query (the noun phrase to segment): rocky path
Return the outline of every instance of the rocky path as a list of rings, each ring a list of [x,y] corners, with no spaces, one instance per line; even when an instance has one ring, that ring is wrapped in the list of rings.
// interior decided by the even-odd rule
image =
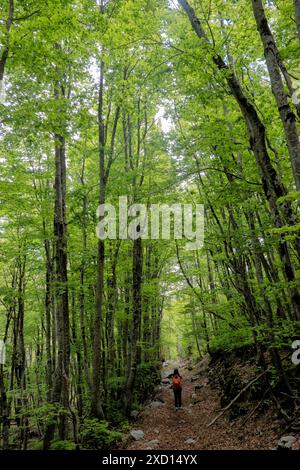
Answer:
[[[173,392],[170,388],[170,381],[164,378],[155,401],[149,404],[138,416],[134,425],[134,430],[143,432],[135,435],[136,440],[132,438],[127,445],[128,450],[148,449],[171,450],[188,450],[197,449],[210,450],[269,449],[276,448],[277,443],[280,436],[279,425],[268,412],[261,416],[254,415],[244,424],[245,416],[230,422],[225,413],[214,425],[207,427],[220,410],[219,398],[217,392],[210,387],[207,376],[207,363],[202,362],[193,371],[183,367],[179,369],[183,377],[183,409],[179,411],[174,410]],[[163,377],[167,376],[172,371],[164,368]]]

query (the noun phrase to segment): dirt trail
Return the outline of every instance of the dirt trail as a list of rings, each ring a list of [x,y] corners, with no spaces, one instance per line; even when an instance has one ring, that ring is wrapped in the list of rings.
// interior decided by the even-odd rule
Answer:
[[[130,441],[127,446],[127,450],[149,449],[172,450],[183,450],[200,449],[207,450],[270,449],[275,447],[280,436],[279,423],[273,419],[269,411],[262,416],[258,415],[251,417],[244,426],[245,416],[230,422],[226,414],[219,419],[215,424],[208,428],[207,426],[220,411],[219,397],[216,391],[212,389],[208,382],[206,370],[202,371],[198,379],[192,382],[191,378],[198,373],[198,369],[190,371],[185,368],[179,368],[183,378],[183,410],[175,411],[173,399],[173,392],[167,384],[160,387],[157,398],[164,401],[160,406],[157,402],[150,404],[139,414],[134,425],[135,430],[142,429],[145,435],[143,440],[137,441]],[[193,404],[192,396],[195,389],[195,385],[200,383],[205,384],[197,393],[198,403]],[[169,372],[164,370],[164,376]],[[157,441],[152,443],[149,441]]]

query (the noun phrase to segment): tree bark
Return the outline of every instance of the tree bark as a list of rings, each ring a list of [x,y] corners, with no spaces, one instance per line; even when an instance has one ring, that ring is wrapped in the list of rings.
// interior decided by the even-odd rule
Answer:
[[[116,351],[115,336],[114,332],[115,328],[115,313],[117,302],[117,281],[116,270],[117,264],[120,245],[120,240],[118,240],[114,252],[111,247],[111,271],[108,276],[107,283],[108,300],[107,307],[106,324],[107,346],[107,359],[106,364],[107,384],[113,377],[115,372],[116,362]]]
[[[5,365],[1,364],[0,367],[0,387],[1,407],[0,405],[1,413],[1,425],[2,445],[2,449],[5,450],[9,448],[9,444],[10,412],[10,401],[8,397],[7,390],[5,382]],[[4,345],[6,344],[9,328],[14,312],[14,304],[8,306],[7,311],[6,323],[5,328],[5,332],[3,338]],[[13,274],[11,286],[14,290],[16,278]]]
[[[14,361],[13,361],[17,387],[19,392],[18,396],[15,402],[16,421],[20,431],[20,449],[24,448],[26,451],[27,443],[27,435],[28,419],[25,414],[21,414],[21,410],[26,403],[26,399],[24,396],[24,392],[26,388],[26,382],[25,367],[26,369],[25,358],[24,331],[24,322],[25,306],[24,302],[25,292],[25,277],[26,257],[20,255],[18,258],[18,290],[17,311],[14,320],[14,348],[13,352],[14,356]]]
[[[1,92],[1,87],[3,84],[4,73],[9,51],[10,44],[9,35],[11,27],[13,21],[14,9],[14,0],[9,0],[8,5],[8,16],[6,22],[6,39],[4,44],[2,47],[0,59],[0,90]]]
[[[80,266],[80,282],[79,305],[80,331],[81,334],[83,362],[84,373],[87,386],[89,392],[91,392],[92,385],[90,372],[89,369],[89,362],[87,342],[86,331],[85,308],[85,284],[86,268],[87,246],[87,196],[84,192],[83,196],[82,207],[82,218],[81,222],[82,236],[82,258]],[[81,173],[80,178],[83,189],[85,184],[85,160],[83,160]]]
[[[53,266],[51,254],[51,249],[50,240],[46,237],[46,233],[45,222],[43,219],[43,233],[45,238],[44,243],[46,261],[45,292],[45,309],[46,331],[46,354],[47,358],[46,371],[47,398],[48,401],[51,401],[52,379],[52,372],[53,374],[52,365],[51,337],[51,327],[52,300],[52,293],[51,293],[53,277]]]
[[[300,191],[300,144],[298,132],[296,126],[296,117],[288,101],[281,75],[279,53],[272,33],[269,27],[263,6],[262,0],[252,0],[253,10],[258,30],[263,44],[265,57],[271,83],[272,91],[275,98],[285,134],[286,140],[297,191]]]
[[[293,0],[294,4],[295,18],[297,30],[297,33],[299,41],[300,43],[300,0]]]
[[[51,399],[52,403],[60,404],[64,409],[59,418],[59,435],[61,440],[65,440],[67,435],[67,422],[66,413],[69,408],[69,378],[70,356],[70,335],[69,312],[68,281],[67,236],[66,203],[66,161],[65,140],[64,136],[54,132],[55,161],[55,176],[54,191],[55,195],[54,210],[54,249],[55,253],[54,260],[54,296],[56,308],[56,319],[55,338],[53,335],[53,342],[57,342],[57,357],[55,361],[55,366]],[[44,450],[49,449],[50,443],[53,438],[55,426],[52,424],[47,426],[44,438]],[[54,95],[57,101],[65,98],[65,91],[59,79],[55,82]],[[61,47],[55,43],[54,48],[59,51]]]
[[[102,404],[102,392],[103,384],[101,383],[102,367],[102,329],[104,276],[105,254],[105,245],[104,240],[99,239],[97,251],[97,278],[94,322],[93,351],[93,377],[91,399],[91,414],[99,419],[104,419],[104,414]],[[105,171],[105,143],[106,145],[103,111],[104,77],[104,64],[101,59],[100,70],[100,79],[98,99],[98,137],[99,159],[99,206],[105,203],[106,184]]]
[[[133,285],[132,283],[133,291],[133,311],[130,344],[130,361],[128,377],[126,386],[125,403],[125,409],[127,416],[130,412],[133,399],[133,393],[137,369],[138,349],[138,344],[140,325],[142,314],[142,302],[141,298],[142,276],[142,267],[143,263],[142,250],[142,242],[141,238],[139,238],[133,242]]]
[[[67,259],[67,233],[66,210],[66,169],[65,146],[65,137],[55,134],[55,167],[56,171],[55,182],[55,217],[54,224],[55,246],[55,266],[56,300],[57,310],[56,308],[58,331],[58,340],[57,377],[59,393],[59,401],[67,410],[69,406],[69,372],[70,350],[69,313],[68,288]],[[66,418],[63,414],[60,420],[59,433],[62,440],[66,439]]]
[[[94,322],[93,351],[93,372],[91,398],[91,414],[100,419],[104,418],[102,402],[104,380],[105,352],[104,347],[105,343],[102,332],[103,326],[103,309],[104,287],[105,249],[105,241],[99,238],[97,250],[97,275]],[[99,205],[105,204],[106,196],[106,187],[112,164],[115,158],[114,153],[115,140],[120,112],[120,107],[116,107],[111,133],[107,164],[106,161],[106,150],[108,131],[108,117],[105,126],[104,111],[104,63],[101,58],[100,67],[100,78],[98,98],[98,138],[99,160]],[[104,8],[104,2],[100,9],[103,14]],[[111,109],[111,102],[108,107]]]

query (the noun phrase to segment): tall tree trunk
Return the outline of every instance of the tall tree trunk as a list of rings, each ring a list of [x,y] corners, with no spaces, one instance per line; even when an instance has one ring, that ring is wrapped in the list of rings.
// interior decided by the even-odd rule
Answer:
[[[253,10],[258,30],[263,44],[265,57],[270,78],[273,94],[275,98],[283,126],[289,154],[297,190],[300,191],[300,144],[298,132],[296,126],[296,117],[288,101],[281,75],[281,71],[279,65],[280,61],[279,52],[276,45],[275,40],[269,27],[263,6],[262,0],[252,0]]]
[[[129,328],[130,322],[131,301],[130,290],[131,280],[128,272],[125,273],[124,297],[124,309],[123,332],[123,364],[125,373],[126,381],[128,378],[128,370],[127,366],[129,363],[129,354],[130,332]]]
[[[50,240],[46,238],[46,234],[45,221],[43,221],[43,231],[45,239],[44,244],[46,260],[45,299],[45,310],[46,332],[46,354],[47,358],[46,369],[47,400],[50,402],[51,401],[52,381],[52,376],[53,372],[52,367],[51,335],[51,331],[52,305],[52,297],[51,286],[53,279],[53,269],[51,253],[51,249]]]
[[[72,316],[72,342],[75,347],[76,353],[77,365],[74,360],[74,365],[76,381],[75,388],[76,402],[78,414],[80,418],[83,414],[83,377],[82,356],[82,352],[81,343],[78,339],[76,324],[77,322],[75,302],[75,296],[72,292],[72,310],[71,308]],[[77,422],[74,411],[72,413],[72,418],[74,427],[77,428]],[[75,436],[78,433],[75,431]]]
[[[58,343],[57,374],[57,390],[60,396],[58,400],[66,410],[69,406],[69,371],[70,349],[69,313],[68,290],[67,259],[67,234],[66,211],[66,170],[65,141],[64,137],[55,134],[55,166],[56,170],[55,185],[55,215],[54,224],[55,246],[55,263],[56,303],[57,324],[58,328],[57,335]],[[59,433],[62,440],[66,439],[66,417],[64,413],[60,419]]]
[[[10,402],[8,398],[7,390],[5,382],[5,365],[0,363],[0,395],[1,399],[0,403],[1,415],[1,429],[0,427],[2,438],[2,449],[5,450],[9,448],[9,443],[10,413]],[[4,346],[7,340],[10,323],[13,317],[14,311],[14,305],[10,305],[7,310],[7,315],[6,319],[5,332],[3,338]],[[15,277],[13,274],[11,286],[14,290],[15,287]]]
[[[107,283],[107,290],[108,294],[106,322],[107,348],[106,369],[107,379],[107,383],[109,383],[113,377],[115,372],[116,363],[116,359],[115,328],[115,313],[117,302],[117,282],[116,271],[118,256],[120,245],[120,240],[117,240],[117,245],[114,252],[111,247],[111,271],[108,276]]]
[[[142,294],[141,290],[142,284],[142,267],[143,263],[142,250],[142,241],[140,237],[133,241],[133,285],[132,283],[133,291],[133,311],[130,342],[130,360],[128,378],[126,386],[125,401],[125,408],[126,414],[130,414],[133,397],[134,387],[137,369],[138,349],[138,345],[140,325],[142,314]]]
[[[93,379],[91,395],[91,411],[92,415],[100,419],[104,419],[104,414],[102,404],[102,392],[103,384],[101,383],[102,367],[102,329],[104,276],[105,254],[105,245],[104,240],[98,238],[98,245],[97,254],[98,258],[97,275],[95,307],[93,345]],[[101,59],[100,79],[98,101],[98,134],[99,156],[99,205],[105,204],[106,181],[105,174],[105,130],[103,114],[104,73],[104,64]]]
[[[81,335],[82,349],[82,358],[85,378],[88,390],[90,393],[92,386],[91,377],[89,369],[89,362],[87,342],[86,331],[85,306],[85,282],[86,268],[87,246],[87,196],[84,192],[82,204],[82,219],[81,223],[82,233],[82,258],[80,266],[80,282],[79,305],[80,331]],[[80,177],[81,182],[83,189],[85,184],[85,160],[83,159],[82,167],[82,171]]]
[[[25,370],[26,366],[25,359],[24,330],[24,320],[25,306],[24,302],[25,290],[25,274],[26,258],[20,255],[18,259],[18,290],[17,313],[15,317],[14,328],[14,334],[15,338],[14,345],[14,364],[16,383],[19,391],[19,395],[16,400],[15,404],[16,420],[20,430],[20,449],[24,448],[26,451],[27,443],[28,419],[25,414],[21,414],[22,409],[26,402],[26,398],[23,396],[26,388],[26,381]]]
[[[9,429],[10,425],[9,414],[9,410],[7,392],[5,382],[4,365],[0,363],[0,383],[1,405],[1,427],[2,445],[2,449],[4,450],[8,449],[9,445]]]
[[[66,208],[66,162],[65,137],[55,132],[54,136],[55,156],[55,181],[54,188],[55,192],[54,213],[54,284],[53,293],[55,301],[55,317],[54,321],[55,325],[53,333],[53,344],[57,343],[53,352],[57,352],[57,357],[55,360],[54,376],[52,386],[51,402],[62,405],[64,412],[60,414],[59,421],[59,436],[61,440],[65,440],[67,435],[67,419],[66,414],[69,409],[69,378],[70,356],[70,335],[69,312],[68,286],[67,231]],[[46,431],[44,437],[44,450],[49,449],[50,443],[54,435],[55,426],[52,424],[46,427]],[[58,79],[55,84],[54,94],[57,101],[65,99],[65,90]],[[60,46],[56,43],[53,48],[60,51]]]
[[[149,289],[143,294],[143,303],[144,307],[143,311],[142,338],[144,346],[144,362],[149,364],[151,357],[150,351],[151,343],[151,310],[153,313],[153,297],[156,293]],[[152,246],[150,242],[146,246],[146,254],[145,267],[144,282],[149,284],[149,287],[153,285],[152,275],[151,271],[152,263]]]
[[[294,4],[295,15],[295,19],[297,28],[297,33],[299,41],[300,43],[300,0],[293,0]]]
[[[1,89],[3,85],[3,82],[5,67],[7,60],[9,52],[10,42],[9,37],[11,26],[13,21],[14,9],[14,0],[9,0],[8,3],[8,16],[6,22],[6,35],[4,43],[2,46],[1,50],[0,61],[0,92],[1,94]]]

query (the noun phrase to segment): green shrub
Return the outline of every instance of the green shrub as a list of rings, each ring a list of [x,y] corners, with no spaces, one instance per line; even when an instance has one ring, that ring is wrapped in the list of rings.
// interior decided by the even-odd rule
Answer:
[[[75,450],[76,448],[76,446],[74,442],[62,440],[53,440],[51,443],[50,449],[53,450]]]
[[[109,430],[107,421],[99,421],[96,419],[85,419],[81,427],[80,431],[81,441],[84,448],[89,449],[108,449],[114,445],[118,441],[122,439],[122,434],[118,432]]]
[[[43,450],[43,441],[41,440],[30,440],[28,444],[28,450]]]
[[[31,415],[35,417],[36,421],[38,422],[40,426],[47,426],[58,423],[59,416],[65,415],[69,414],[65,408],[58,404],[46,403],[38,407],[36,407],[32,410],[30,410]]]
[[[160,382],[161,379],[160,364],[151,364],[143,363],[139,365],[137,371],[135,387],[135,401],[138,403],[142,403],[152,396],[155,391],[156,387]]]
[[[110,401],[107,405],[105,411],[105,413],[106,417],[110,423],[114,426],[119,426],[124,420],[124,407],[122,401],[116,402]]]
[[[118,427],[122,433],[122,434],[126,435],[130,434],[129,433],[132,429],[132,424],[126,420],[125,420],[121,422]]]

